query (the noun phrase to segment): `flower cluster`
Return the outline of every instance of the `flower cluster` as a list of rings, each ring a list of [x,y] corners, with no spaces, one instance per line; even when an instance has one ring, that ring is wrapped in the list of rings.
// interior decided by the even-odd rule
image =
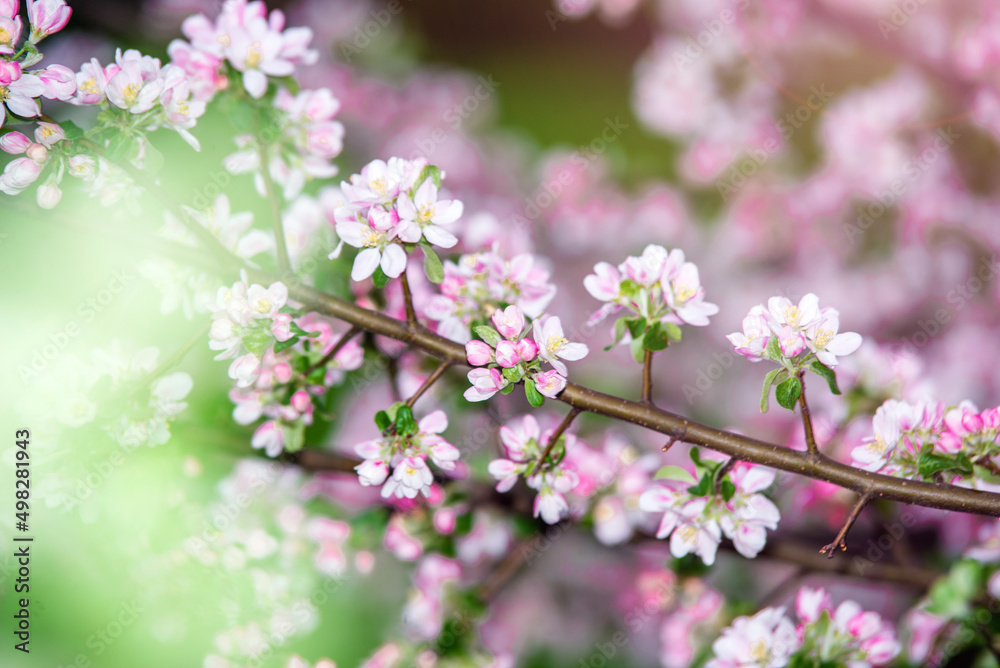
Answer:
[[[457,561],[432,553],[420,561],[413,576],[414,587],[403,611],[403,621],[407,631],[416,640],[432,640],[440,635],[443,627],[447,604],[445,599],[449,586],[460,581],[462,574],[462,567]]]
[[[261,370],[262,360],[266,351],[274,345],[275,341],[282,342],[289,340],[292,336],[290,314],[281,312],[287,301],[288,291],[284,284],[277,282],[266,288],[257,284],[248,285],[245,277],[230,288],[219,287],[213,315],[213,321],[209,334],[209,348],[220,351],[215,360],[233,359],[228,371],[229,377],[237,382],[238,387],[245,388],[256,382]]]
[[[391,157],[388,162],[374,160],[340,186],[346,202],[335,210],[336,231],[342,241],[361,250],[355,258],[351,275],[353,280],[360,281],[372,276],[379,268],[386,277],[396,278],[406,269],[407,253],[402,243],[421,244],[425,254],[433,254],[429,244],[451,249],[458,239],[441,225],[453,224],[462,215],[463,205],[459,200],[438,199],[442,176],[436,167],[428,166],[423,158],[411,161]],[[435,282],[440,282],[444,276],[435,254],[436,270],[431,269],[431,262],[427,262],[428,276]],[[340,250],[339,246],[329,257],[336,257]]]
[[[873,435],[851,451],[854,465],[869,470],[911,479],[944,480],[952,484],[975,485],[979,482],[974,476],[974,465],[979,465],[995,475],[1000,471],[996,458],[1000,455],[1000,406],[979,411],[969,400],[949,409],[942,402],[921,402],[913,404],[896,400],[888,400],[879,407],[872,421]]]
[[[46,209],[54,208],[63,196],[59,184],[65,172],[80,178],[88,179],[93,177],[95,166],[94,158],[81,154],[72,155],[71,143],[65,142],[66,134],[62,127],[54,123],[38,122],[34,132],[34,142],[21,132],[12,131],[0,136],[0,149],[9,154],[24,155],[9,162],[0,176],[0,191],[10,195],[17,195],[37,180],[48,165],[54,165],[49,177],[36,191],[36,198],[39,206]]]
[[[527,485],[538,492],[534,502],[534,517],[541,517],[547,524],[555,524],[568,514],[569,506],[564,495],[574,490],[579,482],[578,474],[561,466],[566,454],[578,441],[573,434],[563,434],[552,448],[546,461],[542,463],[541,458],[555,430],[541,431],[536,419],[528,414],[519,419],[500,428],[499,433],[506,457],[493,460],[488,467],[489,474],[499,480],[496,488],[500,493],[509,491],[521,475],[525,477]]]
[[[797,627],[785,614],[785,608],[765,608],[751,617],[739,617],[713,644],[714,658],[706,664],[706,668],[743,668],[752,666],[767,668],[790,665],[847,665],[858,668],[886,665],[898,655],[901,648],[893,626],[875,612],[863,610],[858,603],[848,600],[833,608],[828,594],[824,589],[801,588],[796,597]]]
[[[832,367],[838,364],[837,357],[851,354],[861,346],[862,336],[853,332],[839,332],[839,312],[831,307],[820,309],[817,296],[809,292],[795,305],[788,298],[776,296],[769,299],[766,305],[755,305],[743,320],[743,330],[726,336],[737,352],[753,362],[769,359],[782,366],[768,373],[764,381],[761,400],[761,412],[767,412],[772,384],[776,387],[776,397],[782,408],[793,409],[802,392],[801,374],[808,370],[824,378],[833,393],[840,394]]]
[[[268,77],[284,77],[293,75],[297,66],[315,63],[319,55],[317,51],[308,48],[312,38],[312,29],[305,27],[285,28],[285,15],[279,10],[268,12],[262,1],[231,0],[224,3],[221,12],[214,22],[202,14],[191,16],[184,21],[182,29],[189,42],[175,40],[169,47],[170,56],[194,79],[196,89],[213,91],[227,85],[226,78],[219,74],[225,63],[240,73],[243,87],[254,98],[262,98],[268,87]]]
[[[739,461],[727,474],[722,473],[722,462],[701,460],[695,448],[690,452],[696,465],[696,472],[704,472],[697,480],[688,470],[677,467],[666,467],[658,473],[660,480],[640,496],[639,506],[642,510],[663,514],[656,534],[658,538],[671,537],[670,548],[675,558],[695,553],[708,565],[713,564],[722,535],[732,540],[737,552],[749,558],[754,558],[766,544],[767,530],[775,530],[780,519],[780,511],[762,492],[774,482],[775,472],[765,467]]]
[[[63,0],[27,0],[27,12],[30,25],[28,40],[18,48],[18,43],[22,37],[23,23],[19,13],[21,0],[4,0],[0,5],[0,128],[7,119],[6,110],[23,118],[34,118],[40,115],[38,98],[43,96],[49,99],[66,100],[74,94],[75,88],[71,71],[64,66],[55,65],[42,70],[27,72],[23,69],[38,63],[43,57],[35,45],[44,38],[63,29],[67,24],[72,12]]]
[[[623,340],[631,343],[637,359],[641,360],[643,350],[655,351],[664,349],[670,340],[679,340],[681,336],[679,325],[708,326],[709,317],[718,313],[718,305],[704,301],[705,292],[700,280],[697,266],[685,260],[684,252],[678,248],[669,252],[660,245],[649,244],[640,256],[630,256],[616,268],[605,261],[594,266],[595,273],[587,276],[583,284],[592,297],[606,303],[590,319],[590,324],[595,324],[625,309],[629,314],[619,318],[615,326],[613,344]]]
[[[441,410],[434,411],[415,423],[412,412],[407,405],[396,405],[386,412],[380,412],[377,422],[385,434],[380,438],[362,442],[355,446],[355,450],[364,460],[356,469],[362,486],[382,486],[381,493],[383,498],[394,497],[412,499],[419,494],[429,496],[434,477],[426,462],[429,458],[441,471],[453,471],[460,454],[457,448],[439,435],[448,427],[448,416]]]
[[[571,342],[565,337],[560,319],[554,316],[547,316],[526,327],[525,315],[515,304],[503,309],[496,309],[491,319],[493,326],[476,326],[475,333],[483,339],[466,342],[467,361],[474,367],[467,376],[472,385],[463,395],[470,402],[484,401],[498,392],[509,393],[515,384],[524,380],[526,393],[531,404],[537,407],[544,401],[543,397],[554,398],[566,387],[567,368],[561,360],[577,361],[588,354],[587,346],[581,343]],[[541,371],[542,361],[552,366],[551,370]],[[527,333],[533,328],[533,339],[527,339]]]
[[[274,98],[274,109],[278,112],[272,120],[277,135],[268,148],[270,159],[267,165],[261,165],[260,138],[251,134],[238,135],[235,140],[240,150],[226,158],[225,165],[230,172],[236,174],[253,171],[258,193],[266,197],[266,187],[261,170],[266,168],[274,181],[281,186],[284,199],[292,200],[298,197],[309,179],[330,179],[338,173],[338,168],[331,162],[343,149],[344,126],[334,119],[340,111],[341,103],[328,89],[303,90],[294,95],[282,87]]]
[[[507,260],[493,250],[461,255],[457,262],[446,262],[443,269],[444,279],[440,285],[441,294],[432,298],[424,309],[427,317],[438,322],[438,333],[463,344],[470,339],[470,328],[475,322],[489,319],[499,304],[517,305],[527,317],[536,318],[542,314],[556,293],[556,287],[550,281],[550,275],[530,253],[519,254]]]

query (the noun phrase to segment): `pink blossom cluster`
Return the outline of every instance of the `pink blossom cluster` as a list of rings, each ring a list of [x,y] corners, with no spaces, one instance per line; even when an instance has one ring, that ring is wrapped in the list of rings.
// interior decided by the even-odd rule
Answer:
[[[469,402],[485,401],[498,392],[509,393],[515,384],[524,380],[529,399],[536,406],[541,400],[533,395],[533,391],[544,397],[554,398],[566,387],[567,368],[562,360],[576,361],[586,356],[589,351],[585,344],[569,341],[564,334],[560,319],[555,316],[545,316],[526,327],[526,318],[518,306],[512,304],[504,309],[497,309],[491,317],[492,327],[486,325],[476,326],[475,333],[483,339],[466,342],[467,361],[474,367],[467,375],[472,386],[463,394]],[[542,362],[552,365],[552,370],[541,371]],[[532,330],[533,339],[526,338],[529,330]]]
[[[36,198],[39,206],[46,209],[54,208],[62,198],[62,192],[58,185],[64,173],[84,179],[93,179],[95,162],[92,157],[81,154],[72,155],[71,145],[65,142],[66,137],[64,129],[55,123],[38,122],[34,132],[34,141],[19,131],[12,131],[0,136],[0,150],[13,155],[24,155],[7,163],[0,179],[0,191],[10,195],[17,195],[37,180],[48,165],[54,165],[49,178],[36,191]]]
[[[194,15],[184,21],[182,29],[189,42],[177,40],[171,43],[169,50],[171,58],[189,74],[200,93],[209,95],[227,86],[226,77],[219,72],[227,65],[240,73],[243,87],[254,98],[262,98],[267,90],[270,77],[286,77],[294,75],[298,66],[316,63],[319,53],[309,47],[313,33],[309,27],[285,28],[285,14],[279,10],[273,10],[268,14],[265,4],[261,1],[231,0],[224,3],[221,12],[214,22],[203,14]]]
[[[851,451],[854,466],[906,478],[936,480],[940,478],[952,484],[985,488],[991,484],[977,478],[972,466],[977,465],[995,475],[998,468],[996,459],[1000,452],[1000,406],[981,411],[969,400],[949,409],[944,403],[928,401],[913,403],[891,399],[878,408],[872,421],[873,434]]]
[[[549,524],[555,524],[569,514],[569,506],[564,495],[573,491],[581,481],[576,473],[561,465],[566,455],[578,443],[574,434],[563,434],[553,448],[547,461],[542,462],[541,457],[554,433],[553,429],[541,431],[538,422],[532,415],[528,414],[500,428],[499,433],[506,457],[492,460],[488,468],[490,475],[499,480],[496,489],[500,492],[506,492],[513,488],[519,477],[524,477],[528,486],[538,492],[534,500],[533,514]]]
[[[670,472],[678,479],[662,478],[640,496],[639,507],[644,511],[663,514],[656,535],[658,539],[670,536],[670,548],[673,555],[678,558],[694,552],[708,565],[713,564],[723,534],[732,540],[737,552],[748,558],[754,558],[765,546],[768,530],[776,530],[780,517],[780,512],[773,502],[762,493],[774,482],[775,472],[765,467],[739,461],[726,476],[731,487],[726,490],[726,479],[719,481],[719,492],[707,485],[708,489],[698,489],[690,484],[697,480],[690,471]],[[705,474],[701,480],[712,482],[715,476]]]
[[[777,296],[769,299],[766,307],[762,305],[754,306],[743,320],[743,333],[734,333],[727,336],[737,352],[753,362],[768,358],[787,366],[800,367],[815,358],[828,367],[837,366],[837,357],[851,354],[860,347],[862,340],[859,334],[852,332],[839,332],[839,312],[831,307],[819,309],[817,296],[809,292],[795,305],[788,298]]]
[[[252,424],[263,416],[268,419],[255,430],[251,443],[254,448],[263,449],[268,456],[275,457],[283,451],[294,452],[302,447],[305,427],[312,424],[316,401],[325,395],[329,388],[343,380],[346,372],[360,368],[364,360],[364,351],[354,338],[345,343],[332,359],[327,356],[341,340],[343,334],[335,334],[330,324],[318,316],[310,313],[294,320],[296,327],[306,333],[292,346],[280,352],[269,349],[264,352],[258,376],[249,387],[234,387],[230,392],[230,398],[234,403],[233,418],[240,425]],[[292,319],[287,314],[280,314],[279,334],[284,335],[287,327],[290,339]]]
[[[335,210],[336,230],[342,242],[362,250],[356,256],[351,274],[352,280],[360,281],[370,277],[379,267],[388,278],[396,278],[407,268],[407,253],[402,243],[432,244],[444,248],[452,248],[458,239],[444,227],[457,221],[463,213],[462,201],[438,198],[442,175],[422,159],[414,160],[391,158],[387,161],[374,160],[340,186],[346,202]],[[340,251],[339,247],[329,257],[336,258]],[[434,252],[427,247],[424,252]]]
[[[709,324],[709,317],[718,313],[718,305],[704,301],[705,292],[701,283],[697,266],[685,260],[684,252],[678,248],[668,252],[663,246],[649,244],[640,256],[630,256],[616,268],[607,262],[600,262],[594,266],[595,273],[585,277],[584,285],[592,297],[606,303],[590,318],[592,324],[623,310],[651,324],[656,322],[705,326]]]
[[[413,590],[403,611],[403,619],[404,627],[414,640],[422,641],[433,640],[441,634],[445,617],[450,607],[447,598],[448,590],[462,579],[462,566],[458,561],[435,554],[430,554],[421,560],[413,574]]]
[[[436,410],[421,419],[412,430],[401,430],[397,419],[395,433],[357,444],[354,450],[365,460],[356,468],[361,486],[380,486],[383,499],[393,497],[412,499],[421,493],[426,497],[430,495],[434,476],[427,464],[429,458],[441,471],[453,471],[460,456],[459,450],[440,435],[448,426],[448,416],[441,410]],[[401,406],[396,410],[409,412],[409,407]]]
[[[441,294],[431,298],[425,309],[426,316],[437,323],[437,333],[463,344],[470,339],[470,328],[475,321],[484,320],[491,317],[499,304],[516,305],[527,317],[536,318],[542,314],[555,295],[557,289],[550,281],[550,275],[531,254],[525,253],[506,259],[494,250],[462,255],[456,262],[444,262],[444,279],[440,285]]]

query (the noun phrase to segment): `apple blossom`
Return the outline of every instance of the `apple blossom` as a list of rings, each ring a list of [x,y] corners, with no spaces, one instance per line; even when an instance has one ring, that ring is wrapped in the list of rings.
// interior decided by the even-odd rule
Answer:
[[[577,361],[586,356],[589,351],[585,344],[568,341],[564,334],[560,319],[558,317],[550,316],[541,321],[534,329],[533,337],[538,349],[538,355],[541,360],[549,363],[563,376],[567,375],[567,368],[561,360]]]
[[[30,41],[34,44],[48,36],[63,29],[68,22],[73,10],[67,6],[65,0],[26,0],[27,12],[31,27]]]
[[[784,614],[784,608],[769,608],[761,610],[751,617],[741,617],[735,620],[712,645],[714,657],[706,664],[706,668],[780,668],[787,665],[790,657],[798,648],[800,644],[791,621]]]

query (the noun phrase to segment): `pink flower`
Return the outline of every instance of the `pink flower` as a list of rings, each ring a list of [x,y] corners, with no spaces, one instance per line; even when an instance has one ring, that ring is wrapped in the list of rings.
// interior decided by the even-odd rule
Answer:
[[[21,192],[37,179],[41,173],[43,166],[29,157],[15,159],[7,164],[0,179],[0,191],[10,195],[15,195]]]
[[[533,506],[533,517],[541,517],[543,521],[550,525],[558,523],[568,512],[569,508],[568,504],[562,494],[549,488],[545,488],[536,496]]]
[[[770,340],[770,329],[764,314],[764,306],[758,305],[751,308],[750,313],[742,320],[743,332],[730,334],[726,337],[734,346],[736,353],[743,355],[753,362],[760,362],[763,358],[764,352]]]
[[[430,486],[433,481],[433,475],[422,457],[406,457],[394,467],[392,478],[383,486],[381,494],[385,498],[395,495],[400,498],[415,498],[419,492],[426,496],[430,493]]]
[[[361,486],[379,486],[383,484],[388,476],[389,472],[389,467],[385,461],[373,459],[367,459],[354,468],[358,473]]]
[[[280,309],[286,305],[288,292],[287,288],[282,282],[276,282],[265,288],[257,284],[251,285],[248,289],[246,297],[249,308],[250,317],[254,319],[273,319],[278,317]]]
[[[667,304],[683,322],[695,326],[707,326],[709,322],[709,316],[717,314],[719,310],[718,305],[704,301],[705,288],[701,285],[697,266],[690,262],[683,262],[676,271],[671,274],[664,274],[661,284]],[[675,250],[671,255],[677,254],[683,259],[681,250]]]
[[[27,0],[26,4],[29,21],[32,27],[30,37],[31,43],[36,43],[48,36],[63,29],[69,21],[72,11],[66,4],[64,0]]]
[[[565,377],[560,374],[556,369],[535,374],[533,379],[537,390],[544,396],[554,398],[565,389],[567,382]]]
[[[389,278],[397,278],[406,268],[407,256],[402,247],[391,240],[385,232],[376,230],[366,224],[355,221],[344,221],[337,224],[336,231],[342,241],[361,250],[355,258],[351,275],[352,280],[361,281],[371,276],[379,266]]]
[[[588,275],[584,280],[584,285],[588,292],[596,299],[607,302],[617,300],[620,294],[622,277],[618,270],[612,264],[601,262],[594,266],[595,274]]]
[[[233,360],[228,370],[228,374],[230,378],[237,381],[237,387],[248,387],[254,383],[259,375],[261,368],[261,362],[259,358],[252,353],[248,353]]]
[[[271,331],[277,341],[282,342],[286,341],[291,338],[292,334],[291,329],[292,315],[284,313],[277,313],[274,317],[271,327]]]
[[[497,309],[492,316],[491,320],[494,326],[501,335],[509,341],[517,340],[520,336],[525,324],[525,319],[524,315],[516,305],[511,305],[504,309]]]
[[[585,344],[570,342],[564,335],[560,319],[554,316],[550,316],[536,325],[533,331],[533,337],[538,348],[540,359],[549,363],[563,376],[567,375],[567,368],[559,359],[574,361],[581,359],[587,355],[589,351]]]
[[[806,347],[806,341],[804,336],[794,328],[790,326],[784,326],[775,332],[778,339],[780,349],[783,355],[788,358],[793,358],[800,354]]]
[[[252,447],[256,449],[263,449],[268,456],[273,457],[277,457],[282,451],[284,444],[284,436],[281,427],[274,420],[269,420],[261,425],[254,433],[251,442]]]
[[[0,60],[0,90],[4,90],[5,94],[0,99],[10,111],[19,116],[32,119],[40,114],[37,100],[45,91],[45,85],[36,75],[29,73],[22,73],[20,64],[15,61],[8,61]],[[0,116],[0,127],[2,127],[6,114]]]
[[[145,56],[124,60],[119,71],[111,78],[105,90],[108,101],[115,106],[128,111],[133,114],[140,114],[151,110],[158,101],[164,85],[158,75],[160,67],[158,60]]]
[[[73,71],[63,65],[53,64],[44,69],[34,72],[39,78],[43,84],[44,88],[42,95],[48,99],[55,99],[63,101],[71,100],[75,95],[77,90],[76,75]]]
[[[498,369],[494,368],[488,369],[479,368],[471,370],[468,374],[468,379],[472,383],[472,387],[468,388],[463,395],[465,399],[471,402],[477,402],[486,400],[505,387],[509,384]]]
[[[117,64],[112,64],[105,68],[94,58],[88,63],[83,64],[80,71],[75,75],[76,83],[76,96],[71,102],[77,105],[94,105],[102,103],[106,97],[106,90],[110,80],[117,74],[120,68]]]
[[[452,234],[440,226],[454,223],[462,215],[463,209],[462,201],[454,200],[438,200],[438,189],[432,179],[427,178],[415,192],[412,201],[404,194],[397,200],[397,208],[402,222],[400,236],[406,242],[417,243],[422,235],[429,243],[445,248],[452,248],[457,242],[457,238]]]
[[[828,367],[836,366],[838,362],[836,357],[851,354],[859,348],[862,342],[862,338],[859,334],[852,332],[838,333],[839,327],[839,316],[837,310],[827,307],[816,322],[806,328],[805,335],[806,344],[816,355],[819,360]]]
[[[17,14],[17,7],[12,7],[13,13],[9,14],[0,7],[0,55],[9,55],[15,52],[14,48],[20,38],[23,26],[22,20]]]
[[[810,624],[819,620],[823,612],[831,610],[831,604],[829,594],[822,588],[813,589],[806,587],[802,587],[799,591],[796,597],[796,614],[803,624]]]
[[[467,360],[470,365],[477,366],[483,366],[492,362],[494,357],[493,350],[489,345],[482,341],[473,340],[466,343]]]
[[[726,628],[712,646],[715,657],[706,664],[706,668],[778,668],[787,665],[790,655],[796,651],[800,644],[791,620],[784,616],[784,608],[765,608],[751,617],[741,617],[736,619],[730,627]]]
[[[652,287],[660,281],[667,265],[668,253],[661,245],[650,244],[643,251],[642,255],[638,257],[631,256],[627,258],[620,268],[627,277],[643,287],[648,288]],[[605,279],[604,287],[610,287],[606,279]],[[612,275],[608,271],[607,276]]]
[[[516,351],[515,344],[508,340],[503,340],[497,343],[496,352],[496,361],[499,366],[503,368],[508,368],[515,367],[521,361]]]
[[[515,349],[519,357],[525,362],[529,362],[537,356],[539,350],[537,344],[531,339],[524,338],[516,342]]]

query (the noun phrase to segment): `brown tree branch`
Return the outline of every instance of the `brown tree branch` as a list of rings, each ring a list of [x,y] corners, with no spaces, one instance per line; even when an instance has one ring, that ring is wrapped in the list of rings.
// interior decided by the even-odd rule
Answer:
[[[652,404],[652,367],[653,351],[645,350],[644,352],[641,402],[648,404]]]
[[[568,427],[581,411],[579,408],[573,407],[571,411],[567,414],[562,422],[551,435],[548,440],[545,449],[533,466],[530,475],[534,474],[550,454],[553,448]]]
[[[405,403],[408,407],[412,408],[416,401],[435,383],[451,365],[451,361],[443,361]]]
[[[846,536],[864,508],[872,498],[871,494],[864,492],[858,499],[834,541],[819,550],[820,554],[826,553],[828,558],[832,558],[838,546],[843,551],[847,550]]]
[[[806,398],[806,391],[804,379],[805,371],[799,371],[798,376],[801,387],[801,392],[799,398],[801,413],[808,453],[814,457],[818,457],[819,451],[815,438],[811,414]]]

